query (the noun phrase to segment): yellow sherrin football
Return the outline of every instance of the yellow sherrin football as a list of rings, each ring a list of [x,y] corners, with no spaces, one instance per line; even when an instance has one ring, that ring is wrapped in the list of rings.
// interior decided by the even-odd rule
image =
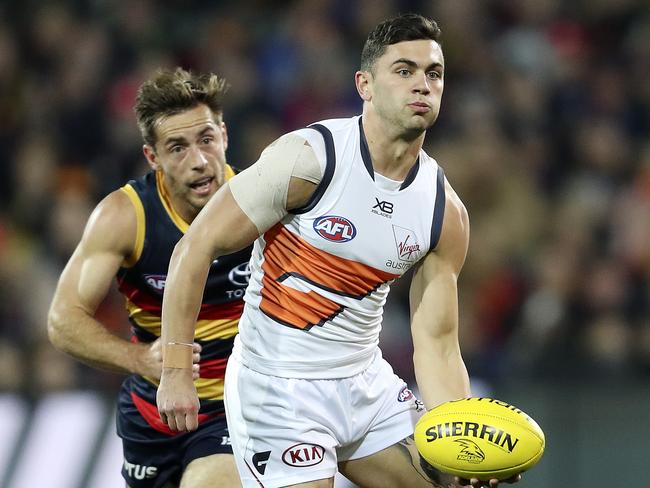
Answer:
[[[492,478],[506,479],[515,474],[528,470],[538,462],[544,453],[545,445],[545,436],[538,424],[532,418],[516,407],[497,399],[476,397],[447,402],[432,409],[422,416],[415,428],[415,443],[422,457],[430,464],[441,471],[465,478],[477,478],[481,480],[488,480]]]

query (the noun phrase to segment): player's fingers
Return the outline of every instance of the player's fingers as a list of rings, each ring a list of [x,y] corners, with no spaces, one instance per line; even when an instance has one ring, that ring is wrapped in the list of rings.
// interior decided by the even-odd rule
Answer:
[[[167,424],[172,431],[177,431],[178,429],[176,421],[176,417],[174,413],[170,412],[171,413],[166,414],[167,420]]]
[[[193,346],[193,353],[201,353],[202,349],[202,346],[198,343],[194,342],[192,348]]]
[[[522,480],[522,475],[521,474],[517,474],[506,480],[507,483],[516,483]]]
[[[471,486],[471,484],[469,479],[461,478],[457,476],[455,476],[454,479],[455,479],[455,483],[462,486]]]
[[[193,364],[192,371],[194,381],[200,377],[200,365],[198,364]]]
[[[193,431],[197,429],[198,427],[198,414],[195,412],[188,412],[185,417],[185,422],[187,430],[188,431]]]
[[[187,430],[186,426],[185,413],[183,412],[179,412],[177,413],[176,413],[174,417],[175,417],[176,427],[179,432],[186,432]]]
[[[192,356],[193,363],[195,364],[199,363],[201,357],[199,353],[194,353]]]

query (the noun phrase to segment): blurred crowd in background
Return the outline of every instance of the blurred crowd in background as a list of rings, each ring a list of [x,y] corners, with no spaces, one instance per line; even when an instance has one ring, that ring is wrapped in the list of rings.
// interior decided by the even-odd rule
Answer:
[[[650,376],[650,6],[645,0],[429,0],[179,1],[129,0],[7,1],[0,3],[0,389],[29,393],[71,388],[114,389],[122,378],[83,367],[54,350],[47,341],[46,314],[58,276],[77,243],[93,206],[105,195],[146,170],[132,105],[139,84],[161,67],[213,71],[227,78],[231,86],[224,111],[230,138],[228,161],[242,168],[253,163],[262,149],[282,133],[325,118],[354,115],[362,108],[352,81],[365,37],[376,23],[399,12],[414,11],[436,18],[442,29],[446,62],[445,91],[440,118],[427,137],[425,148],[444,167],[446,175],[468,208],[471,224],[471,248],[460,281],[461,346],[471,375],[495,384],[515,378],[594,380]],[[380,345],[403,378],[412,379],[407,283],[396,283],[390,299]],[[98,314],[117,334],[129,334],[123,301],[113,290]]]

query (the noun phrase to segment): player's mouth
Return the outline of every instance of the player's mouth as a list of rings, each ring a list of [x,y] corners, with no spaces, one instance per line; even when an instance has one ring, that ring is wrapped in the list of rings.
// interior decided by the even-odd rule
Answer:
[[[422,102],[413,102],[408,104],[408,105],[415,113],[424,114],[422,113],[427,113],[431,111],[431,107],[429,104]]]
[[[212,184],[214,180],[214,177],[204,177],[193,182],[189,184],[190,188],[192,189],[194,193],[200,196],[206,196],[210,195],[212,188]]]

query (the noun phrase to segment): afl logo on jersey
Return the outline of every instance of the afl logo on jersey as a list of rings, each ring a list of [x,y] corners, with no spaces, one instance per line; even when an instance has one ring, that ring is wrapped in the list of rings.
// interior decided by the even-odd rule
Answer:
[[[166,281],[166,275],[160,275],[144,274],[144,278],[147,284],[158,292],[162,292],[164,290]]]
[[[315,220],[313,226],[314,229],[320,236],[329,241],[336,242],[347,242],[353,239],[356,235],[356,228],[348,219],[338,216],[324,216]]]

